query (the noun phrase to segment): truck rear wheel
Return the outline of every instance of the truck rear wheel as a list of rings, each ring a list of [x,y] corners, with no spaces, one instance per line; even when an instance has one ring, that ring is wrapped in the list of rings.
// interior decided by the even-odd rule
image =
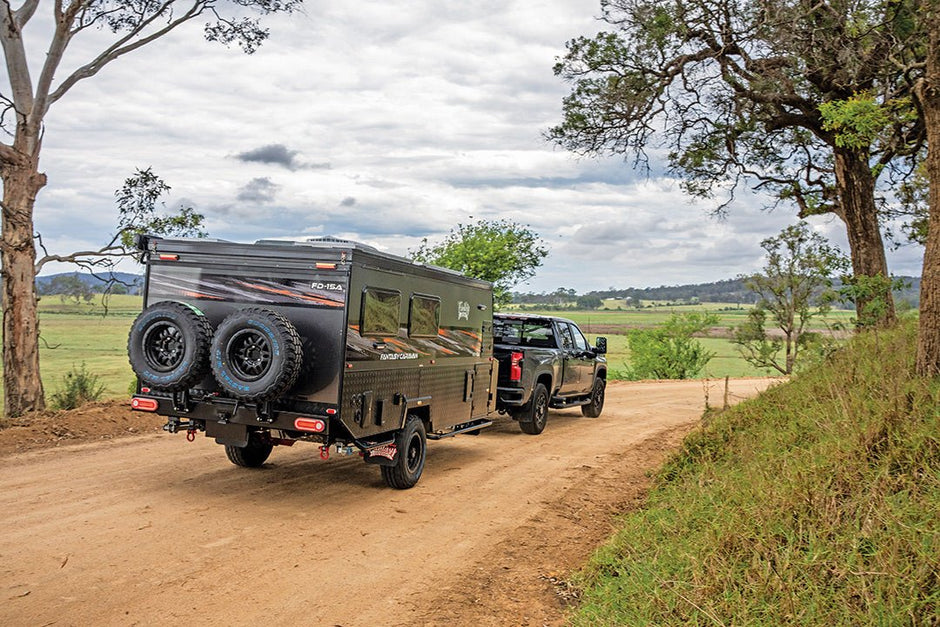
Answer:
[[[397,455],[394,466],[382,466],[381,471],[383,478],[388,486],[397,489],[407,489],[413,487],[419,480],[424,468],[426,457],[426,433],[423,421],[417,416],[412,414],[406,419],[405,426],[396,438]]]
[[[252,433],[245,448],[231,445],[225,445],[225,451],[228,458],[232,463],[238,466],[256,468],[261,466],[267,460],[273,449],[273,443],[264,439],[256,433]]]
[[[602,411],[604,403],[606,382],[602,378],[595,378],[589,403],[581,406],[582,414],[587,417],[599,417]]]
[[[515,415],[521,429],[524,433],[532,435],[539,435],[546,427],[549,402],[548,392],[543,383],[537,383],[534,388],[532,397],[528,405],[521,411]]]
[[[232,313],[223,320],[217,329],[211,345],[211,367],[218,384],[233,396],[246,401],[263,401],[272,399],[283,393],[296,382],[302,365],[303,357],[301,340],[294,326],[284,317],[276,312],[262,308],[246,308]]]
[[[161,390],[174,391],[188,389],[197,383],[209,373],[209,348],[212,334],[211,325],[203,314],[194,308],[182,303],[173,301],[162,301],[149,305],[135,320],[128,335],[128,354],[131,367],[144,385]]]

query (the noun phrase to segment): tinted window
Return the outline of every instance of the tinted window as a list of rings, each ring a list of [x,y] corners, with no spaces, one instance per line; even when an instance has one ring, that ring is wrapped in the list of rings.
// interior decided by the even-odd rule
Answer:
[[[522,324],[509,321],[494,319],[493,328],[494,342],[506,344],[519,344],[521,339]]]
[[[399,316],[401,301],[401,296],[399,292],[370,288],[366,288],[363,295],[361,335],[397,335],[399,326]]]
[[[587,342],[583,335],[578,328],[572,324],[568,324],[570,329],[574,340],[575,346],[579,349],[583,350],[587,350],[588,346]]]
[[[510,319],[502,320],[494,320],[494,341],[498,343],[548,348],[555,347],[555,341],[551,321],[525,321]]]
[[[564,349],[570,349],[574,348],[574,344],[569,327],[565,324],[560,324],[559,328],[561,339],[561,347]]]
[[[411,300],[409,327],[409,335],[415,337],[435,337],[439,334],[440,318],[440,301],[436,298],[421,296],[413,296]]]

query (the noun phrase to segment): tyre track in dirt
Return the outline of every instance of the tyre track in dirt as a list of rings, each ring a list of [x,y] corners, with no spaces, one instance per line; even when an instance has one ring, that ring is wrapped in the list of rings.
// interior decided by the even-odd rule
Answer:
[[[525,436],[505,417],[480,435],[430,443],[424,476],[414,489],[399,492],[386,488],[376,468],[349,457],[321,461],[313,444],[277,449],[262,470],[238,468],[227,462],[222,448],[202,436],[190,445],[182,436],[145,435],[0,457],[0,625],[135,625],[160,624],[249,625],[262,621],[274,625],[561,624],[570,595],[563,581],[612,530],[612,515],[635,506],[645,490],[647,471],[656,467],[699,420],[706,395],[702,381],[611,383],[603,416],[584,419],[577,410],[552,413],[541,436]],[[751,396],[773,382],[766,379],[731,380],[733,400]],[[710,382],[709,398],[722,398],[724,381]]]

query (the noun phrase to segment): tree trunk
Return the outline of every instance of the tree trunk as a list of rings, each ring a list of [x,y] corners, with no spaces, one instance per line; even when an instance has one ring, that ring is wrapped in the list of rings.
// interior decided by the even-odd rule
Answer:
[[[1,172],[3,183],[2,225],[2,245],[0,249],[2,261],[2,277],[4,413],[7,418],[17,417],[28,411],[45,409],[44,394],[39,368],[39,335],[35,286],[35,250],[32,214],[37,193],[45,185],[45,176],[37,171],[35,159],[26,159],[24,164],[5,164]]]
[[[918,375],[934,377],[940,375],[940,9],[935,5],[928,9],[927,21],[929,32],[926,75],[916,87],[915,91],[925,118],[928,145],[927,168],[929,183],[929,211],[927,241],[925,247],[920,292],[920,311],[916,369]]]
[[[840,203],[839,214],[846,226],[854,277],[882,278],[885,286],[876,294],[861,293],[856,299],[857,317],[860,323],[867,321],[879,325],[890,325],[896,323],[896,316],[893,295],[891,291],[884,246],[874,198],[875,180],[872,174],[865,151],[836,147],[834,151],[836,181]],[[869,321],[874,311],[875,319]]]

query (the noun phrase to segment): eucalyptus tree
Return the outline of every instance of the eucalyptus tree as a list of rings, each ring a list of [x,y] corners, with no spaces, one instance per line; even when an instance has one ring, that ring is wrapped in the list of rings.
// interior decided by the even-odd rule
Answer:
[[[683,179],[684,190],[697,197],[722,197],[716,213],[723,213],[744,184],[773,197],[773,204],[795,203],[800,217],[829,213],[840,217],[846,228],[855,278],[883,277],[884,323],[895,318],[880,220],[888,205],[876,195],[880,185],[888,186],[910,177],[924,149],[926,133],[923,118],[912,104],[912,89],[923,72],[924,38],[917,0],[602,0],[602,17],[611,28],[592,37],[581,37],[568,42],[566,55],[555,65],[555,72],[573,85],[563,104],[563,121],[548,132],[549,139],[580,154],[621,154],[632,158],[634,165],[648,165],[647,150],[664,148],[670,169]],[[855,301],[860,311],[867,305],[865,296]]]
[[[35,287],[36,259],[34,212],[37,196],[48,180],[40,167],[41,147],[47,138],[44,123],[47,114],[76,84],[93,77],[111,62],[148,45],[193,20],[204,22],[204,38],[227,45],[238,44],[245,53],[253,53],[269,34],[259,21],[262,15],[293,11],[302,0],[57,0],[41,4],[50,11],[51,25],[35,24],[26,29],[40,8],[40,0],[23,0],[16,7],[14,0],[0,0],[0,39],[8,75],[8,86],[0,86],[0,124],[8,137],[0,142],[0,179],[3,183],[1,252],[2,262],[3,357],[4,373],[4,410],[8,417],[43,408],[45,404],[39,372],[38,329]],[[59,75],[72,43],[81,38],[102,42],[97,52],[77,62],[73,71]],[[43,56],[32,56],[27,52],[38,44],[46,50]],[[27,34],[45,39],[27,46]]]
[[[457,224],[440,243],[432,244],[425,238],[417,249],[409,251],[415,261],[429,263],[461,272],[469,276],[491,282],[493,286],[495,305],[502,305],[511,301],[510,288],[534,276],[536,270],[548,254],[547,244],[530,227],[505,219],[492,220],[479,220],[472,224]]]
[[[759,297],[756,305],[750,312],[747,321],[735,330],[733,340],[744,359],[758,368],[771,368],[787,376],[793,372],[810,320],[818,314],[824,315],[838,295],[832,288],[833,277],[841,274],[847,269],[848,263],[841,251],[831,245],[804,221],[784,228],[778,235],[762,241],[766,261],[762,271],[745,278],[745,285]],[[764,328],[769,319],[772,326],[779,331],[779,337],[769,337]]]
[[[926,168],[929,184],[927,232],[921,282],[918,345],[916,366],[918,374],[935,377],[940,375],[940,0],[928,0],[924,12],[924,20],[928,34],[928,49],[925,72],[915,89],[916,99],[926,121],[929,148]]]

